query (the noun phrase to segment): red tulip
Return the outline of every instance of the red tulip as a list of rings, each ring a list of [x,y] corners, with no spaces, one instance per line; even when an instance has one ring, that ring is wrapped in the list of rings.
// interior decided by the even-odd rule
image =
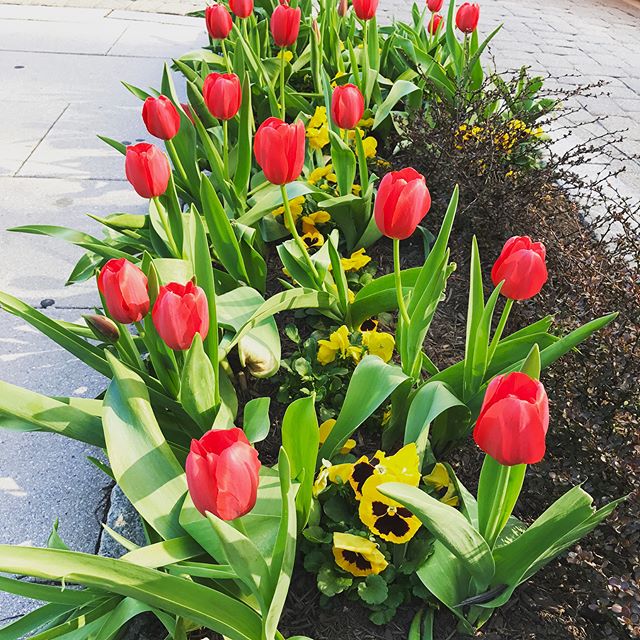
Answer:
[[[157,147],[148,143],[141,143],[126,147],[125,166],[125,173],[128,180],[140,196],[144,198],[150,198],[157,197],[165,193],[171,176],[171,168],[165,154]]]
[[[209,328],[209,319],[208,302],[204,291],[190,280],[184,285],[174,282],[161,287],[152,311],[153,323],[160,337],[173,350],[186,350],[190,348],[195,334],[199,333],[202,339],[206,338]]]
[[[477,28],[479,20],[480,8],[479,4],[466,2],[459,7],[456,16],[456,25],[459,30],[466,34],[470,34]]]
[[[293,8],[285,4],[279,4],[275,9],[271,17],[270,25],[271,33],[277,47],[286,47],[295,43],[298,37],[299,33],[301,17],[301,12],[300,8]]]
[[[234,427],[228,430],[211,430],[198,440],[192,440],[190,450],[186,463],[186,477],[190,495],[198,511],[204,515],[209,512],[224,520],[233,520],[246,514],[253,508],[256,502],[261,464],[257,452],[250,444],[242,430]]]
[[[435,35],[438,31],[442,25],[444,21],[442,16],[438,14],[433,14],[429,22],[428,28],[430,35]]]
[[[378,227],[385,236],[400,240],[405,239],[412,235],[420,222],[429,211],[431,204],[431,197],[424,176],[412,168],[406,168],[402,170],[388,173],[380,183],[375,203],[375,219]]]
[[[532,242],[528,236],[514,236],[506,242],[500,255],[493,266],[491,274],[494,287],[504,280],[501,292],[505,297],[515,300],[523,300],[528,299],[538,294],[547,280],[548,276],[545,260],[546,252],[544,245],[540,242]]]
[[[176,108],[171,101],[162,94],[156,98],[150,96],[145,100],[142,111],[142,118],[150,134],[158,138],[165,140],[172,139],[178,133],[180,125],[180,116]]]
[[[222,4],[215,3],[211,6],[206,7],[205,12],[205,18],[207,30],[211,38],[217,40],[222,40],[227,38],[232,29],[233,25],[231,16],[227,10]]]
[[[124,258],[109,260],[102,268],[97,278],[98,289],[104,298],[107,310],[110,316],[118,322],[124,324],[139,322],[149,312],[150,302],[147,287],[147,277],[138,267]]]
[[[332,98],[331,111],[332,119],[336,125],[342,129],[353,129],[362,118],[364,113],[364,99],[362,94],[358,88],[353,84],[347,84],[335,88]]]
[[[380,0],[353,0],[353,7],[355,12],[357,16],[360,20],[369,20],[375,17],[379,1]]]
[[[242,92],[240,80],[236,74],[231,73],[225,74],[215,73],[211,73],[205,78],[203,89],[203,94],[204,100],[209,110],[216,119],[223,120],[228,120],[234,117],[237,113],[241,105],[242,99]]]
[[[337,12],[340,17],[343,18],[347,15],[348,9],[348,0],[339,0],[338,6],[337,8]]]
[[[252,13],[254,8],[254,4],[253,0],[229,0],[230,7],[233,12],[237,17],[242,18],[248,18]]]
[[[432,13],[436,13],[441,10],[444,3],[444,0],[427,0],[426,5],[427,3],[427,7]]]
[[[521,372],[514,372],[504,375],[498,375],[489,383],[473,435],[476,443],[481,449],[501,464],[507,466],[538,463],[545,455],[545,440],[549,422],[548,397],[542,384]]]
[[[267,180],[273,184],[282,185],[295,181],[300,175],[304,164],[305,152],[305,129],[303,124],[300,120],[292,124],[287,124],[278,118],[270,117],[260,125],[256,133],[254,143],[254,151],[255,157]]]

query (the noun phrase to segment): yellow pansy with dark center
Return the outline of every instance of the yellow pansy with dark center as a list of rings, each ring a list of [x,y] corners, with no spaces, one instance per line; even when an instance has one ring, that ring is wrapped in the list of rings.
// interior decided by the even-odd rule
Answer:
[[[380,467],[385,458],[385,454],[379,450],[371,460],[366,456],[362,456],[353,466],[353,470],[349,478],[349,482],[353,489],[357,499],[362,498],[362,488],[365,482],[374,475],[376,471],[376,467]]]
[[[448,469],[443,463],[436,463],[431,473],[423,477],[425,484],[433,488],[436,492],[440,501],[451,506],[458,506],[459,502],[455,485],[451,479]]]
[[[378,324],[378,320],[371,318],[366,320],[360,325],[359,330],[361,332],[369,331],[373,331],[377,330]]]
[[[362,522],[369,528],[371,532],[385,540],[397,544],[402,544],[411,540],[422,524],[408,509],[391,500],[369,500],[366,489],[359,507],[359,515]]]
[[[316,230],[305,233],[302,237],[303,241],[308,248],[314,248],[321,247],[324,243],[324,238],[322,234]]]
[[[354,576],[363,577],[370,575],[376,575],[382,572],[388,565],[387,561],[374,542],[356,535],[336,532],[333,538],[333,554],[337,565]]]

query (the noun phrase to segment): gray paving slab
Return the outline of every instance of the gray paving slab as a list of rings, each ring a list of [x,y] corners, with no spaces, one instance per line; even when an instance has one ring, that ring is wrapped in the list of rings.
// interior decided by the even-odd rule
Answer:
[[[60,535],[72,549],[94,553],[106,508],[105,499],[110,482],[108,478],[87,460],[87,455],[101,455],[97,449],[54,435],[41,433],[15,433],[0,429],[0,543],[36,546],[45,546],[54,520],[60,518]],[[82,397],[93,397],[104,388],[104,379],[22,321],[4,312],[0,312],[0,379],[49,395],[68,395]],[[29,611],[35,603],[0,593],[0,622]],[[47,312],[53,318],[76,322],[81,312],[73,310]]]

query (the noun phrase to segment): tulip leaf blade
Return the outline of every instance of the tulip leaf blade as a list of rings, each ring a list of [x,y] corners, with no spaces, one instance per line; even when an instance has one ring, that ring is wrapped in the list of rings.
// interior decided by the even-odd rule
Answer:
[[[263,441],[268,435],[270,430],[270,419],[269,415],[270,401],[270,397],[262,397],[260,398],[254,398],[247,403],[244,408],[244,420],[243,429],[248,440],[253,444]]]
[[[216,373],[212,364],[204,349],[203,341],[199,333],[195,333],[191,346],[187,352],[181,376],[180,393],[180,400],[184,409],[203,430],[209,429],[213,424],[219,408],[219,404],[216,398]]]

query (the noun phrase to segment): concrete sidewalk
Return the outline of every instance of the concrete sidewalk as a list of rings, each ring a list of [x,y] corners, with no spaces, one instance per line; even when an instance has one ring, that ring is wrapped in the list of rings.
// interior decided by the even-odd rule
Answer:
[[[56,302],[43,312],[52,317],[74,322],[98,302],[94,281],[65,288],[65,280],[82,251],[59,240],[6,232],[9,227],[28,224],[66,225],[99,235],[102,231],[85,214],[105,215],[115,212],[143,212],[147,205],[124,180],[124,159],[96,137],[97,132],[127,143],[149,138],[140,115],[141,103],[120,84],[121,79],[143,88],[159,85],[164,61],[207,43],[200,19],[98,9],[56,8],[0,5],[0,76],[4,94],[0,106],[0,228],[0,289],[38,307],[45,298]],[[60,518],[60,534],[72,549],[95,553],[108,505],[108,479],[85,458],[99,453],[78,443],[48,434],[0,433],[0,543],[44,545],[56,517]],[[104,389],[106,381],[22,321],[0,311],[0,379],[50,395],[92,396]],[[29,610],[33,603],[0,594],[0,625]]]

